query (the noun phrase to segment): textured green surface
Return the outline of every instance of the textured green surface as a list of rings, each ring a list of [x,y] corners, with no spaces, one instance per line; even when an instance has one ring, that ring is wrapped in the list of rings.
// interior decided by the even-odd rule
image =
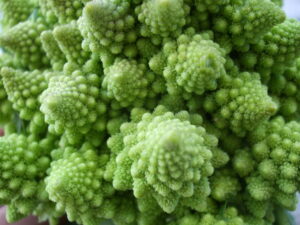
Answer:
[[[0,60],[0,123],[5,129],[5,136],[0,138],[0,204],[8,205],[7,218],[12,223],[32,213],[42,221],[48,220],[51,225],[58,225],[61,216],[82,225],[98,225],[108,219],[117,225],[288,225],[292,222],[286,210],[295,210],[297,193],[299,189],[300,153],[299,87],[300,23],[286,18],[279,5],[280,1],[259,0],[8,0],[0,0],[0,8],[5,14],[1,23],[4,31],[0,36],[0,45],[3,50]]]

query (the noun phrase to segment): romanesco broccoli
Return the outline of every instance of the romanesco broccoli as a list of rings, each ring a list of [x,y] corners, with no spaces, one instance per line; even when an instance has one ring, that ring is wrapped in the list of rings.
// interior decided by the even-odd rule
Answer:
[[[0,35],[0,126],[6,133],[0,139],[0,205],[7,205],[7,222],[15,222],[31,214],[52,225],[57,225],[64,215],[72,224],[99,225],[107,219],[118,225],[290,225],[287,210],[294,210],[297,202],[296,194],[300,189],[300,94],[300,22],[285,17],[280,0],[52,0],[0,0],[0,10],[3,16],[0,21],[3,31]]]

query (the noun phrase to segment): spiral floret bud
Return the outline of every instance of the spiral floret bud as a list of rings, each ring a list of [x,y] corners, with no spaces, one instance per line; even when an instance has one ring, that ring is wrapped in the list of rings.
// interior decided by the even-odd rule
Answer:
[[[109,96],[115,99],[124,107],[131,105],[138,106],[142,105],[144,100],[147,96],[152,95],[151,91],[149,87],[151,83],[154,79],[154,74],[148,71],[146,65],[141,63],[136,62],[135,60],[117,59],[112,66],[111,66],[104,70],[105,76],[102,84],[107,90],[108,96]]]
[[[162,73],[158,71],[163,70],[163,75],[166,80],[167,88],[168,92],[172,95],[184,94],[187,98],[192,92],[198,95],[202,95],[206,91],[215,90],[217,87],[217,81],[225,72],[224,63],[225,65],[224,51],[220,48],[218,44],[214,43],[207,34],[195,34],[194,30],[190,29],[187,34],[184,34],[179,37],[176,42],[166,42],[164,46],[162,54],[157,55],[152,58],[149,64],[151,69],[156,72]],[[165,66],[160,64],[162,60],[165,60]],[[158,67],[165,67],[161,69]],[[162,59],[158,58],[162,57]]]
[[[139,116],[137,121],[121,125],[121,133],[114,136],[108,140],[108,145],[116,155],[116,162],[113,180],[114,187],[121,190],[133,189],[135,197],[139,199],[148,198],[154,198],[158,204],[164,211],[169,213],[173,212],[179,203],[200,211],[205,209],[206,198],[210,191],[207,178],[212,174],[214,169],[211,162],[213,154],[210,149],[215,148],[218,141],[216,137],[209,135],[201,125],[202,119],[199,115],[191,115],[184,111],[174,114],[168,111],[160,105],[152,114],[146,113],[142,115],[142,111],[135,109],[132,113],[132,118]]]
[[[78,66],[82,66],[89,58],[90,57],[90,53],[82,49],[82,46],[83,38],[75,22],[73,22],[65,25],[57,26],[53,31],[53,35],[58,44],[59,47],[65,56],[68,62],[74,63],[78,65]]]
[[[27,120],[31,120],[35,114],[40,114],[39,109],[40,104],[38,100],[39,95],[47,88],[48,84],[45,77],[45,72],[39,71],[40,70],[29,71],[15,70],[9,67],[3,67],[0,73],[2,77],[3,83],[9,100],[12,104],[14,109],[20,112],[20,117]]]
[[[103,167],[108,159],[107,155],[98,155],[95,150],[90,149],[78,150],[70,148],[67,148],[62,158],[52,163],[50,174],[46,179],[46,189],[49,194],[50,199],[64,208],[70,221],[75,221],[80,224],[89,225],[97,224],[101,223],[104,218],[110,218],[115,215],[117,206],[116,202],[109,198],[115,193],[112,185],[104,181],[103,180]]]
[[[16,25],[7,30],[0,35],[0,45],[8,51],[15,55],[21,63],[23,67],[28,68],[32,70],[33,69],[43,68],[49,65],[49,60],[47,57],[45,52],[43,51],[41,41],[39,37],[43,31],[47,30],[47,26],[41,21],[33,21],[27,20]]]
[[[135,30],[135,19],[130,13],[130,5],[129,1],[117,0],[94,0],[87,3],[83,11],[83,14],[79,21],[79,27],[81,31],[83,36],[86,40],[88,44],[91,51],[95,53],[104,48],[114,54],[118,54],[122,52],[126,47],[128,45],[135,42],[137,37],[137,33]]]
[[[2,14],[1,23],[4,29],[6,29],[26,20],[27,20],[30,15],[36,6],[33,1],[23,0],[4,0],[0,2],[0,7]]]
[[[97,119],[97,107],[102,107],[101,103],[97,104],[99,93],[98,85],[100,84],[100,78],[95,74],[84,75],[81,71],[75,71],[70,75],[55,76],[50,79],[48,88],[42,94],[40,98],[41,104],[41,110],[45,115],[45,120],[50,126],[49,128],[51,132],[61,134],[66,132],[68,139],[71,143],[78,142],[83,134],[85,134],[91,129],[93,124]]]
[[[297,176],[299,169],[300,156],[299,153],[300,144],[299,140],[300,134],[300,123],[293,121],[286,123],[282,117],[275,117],[277,118],[263,124],[254,131],[252,132],[250,137],[253,143],[252,152],[253,157],[256,159],[257,164],[257,168],[247,179],[248,186],[247,187],[250,194],[253,198],[260,201],[268,199],[272,197],[282,206],[288,208],[293,208],[295,203],[295,193],[297,192],[299,185],[299,181]]]
[[[51,160],[50,153],[53,147],[55,140],[54,138],[50,136],[39,141],[29,137],[26,137],[22,135],[14,134],[0,138],[0,174],[1,178],[0,187],[0,203],[8,205],[7,215],[6,216],[9,222],[14,222],[32,213],[38,207],[38,203],[42,206],[43,202],[47,202],[47,197],[43,196],[44,194],[48,195],[43,190],[43,180],[46,176],[46,172],[50,165]]]
[[[252,130],[263,121],[267,120],[271,116],[277,111],[277,105],[267,93],[267,87],[261,84],[258,74],[245,72],[236,77],[227,77],[221,81],[223,87],[211,95],[206,98],[204,107],[209,106],[205,110],[213,114],[215,123],[219,128],[225,128],[229,126],[233,132],[240,136],[244,136],[248,130]]]
[[[142,5],[136,7],[135,11],[138,17],[138,20],[142,23],[141,32],[142,36],[150,37],[156,35],[163,37],[174,36],[178,36],[181,32],[182,27],[187,23],[186,18],[188,13],[190,9],[188,5],[182,0],[175,1],[169,0],[148,0],[144,1]]]
[[[54,13],[58,19],[60,24],[63,24],[68,23],[79,18],[82,13],[82,10],[84,6],[82,1],[80,0],[47,0],[49,9],[54,12]]]

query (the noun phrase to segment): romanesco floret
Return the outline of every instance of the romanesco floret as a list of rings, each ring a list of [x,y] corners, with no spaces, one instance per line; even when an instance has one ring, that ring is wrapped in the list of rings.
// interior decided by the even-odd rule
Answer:
[[[0,76],[0,122],[1,126],[5,126],[6,124],[10,123],[12,116],[14,112],[13,111],[12,104],[8,99],[7,93],[5,89],[2,76]],[[11,55],[7,54],[2,54],[0,57],[0,64],[3,66],[11,66],[15,65],[15,63]]]
[[[84,65],[86,62],[90,57],[90,53],[82,49],[81,42],[82,44],[83,39],[77,27],[76,23],[70,23],[70,24],[58,26],[53,31],[53,35],[58,44],[59,47],[67,59],[68,62],[72,63],[72,62],[80,66]]]
[[[287,210],[294,210],[297,202],[297,193],[300,189],[299,177],[300,169],[300,94],[300,22],[287,18],[281,8],[283,0],[51,0],[0,0],[0,21],[3,31],[0,35],[0,129],[4,128],[4,136],[0,138],[0,205],[7,205],[6,215],[8,222],[14,222],[32,214],[52,225],[59,225],[61,219],[67,219],[73,225],[103,225],[108,219],[117,225],[289,225]]]
[[[46,54],[49,59],[53,70],[55,71],[59,71],[63,70],[64,64],[65,64],[67,60],[66,57],[63,52],[60,48],[51,30],[46,30],[48,31],[44,31],[41,35],[42,46]]]
[[[56,24],[58,21],[58,19],[55,14],[54,9],[52,6],[52,1],[46,0],[38,0],[39,7],[40,13],[47,22],[47,23],[52,24]]]
[[[300,56],[300,26],[299,22],[293,19],[290,19],[278,25],[273,27],[259,42],[250,46],[250,49],[239,58],[242,65],[247,69],[255,68],[255,71],[259,72],[264,80],[269,80],[271,72],[278,74],[282,73],[286,68],[286,67],[291,65],[294,60]]]
[[[259,41],[261,37],[275,25],[284,22],[285,16],[282,10],[275,4],[268,0],[219,0],[215,1],[205,0],[196,0],[195,3],[197,11],[202,14],[207,14],[201,22],[210,21],[207,23],[211,23],[210,27],[216,34],[216,38],[223,48],[224,46],[226,50],[231,51],[232,49],[240,51],[241,50],[246,52],[249,47],[249,43],[254,43]]]
[[[55,138],[50,136],[38,141],[33,137],[26,137],[22,135],[13,134],[6,137],[0,137],[0,146],[1,154],[0,159],[1,163],[0,202],[8,205],[7,218],[9,222],[14,222],[33,212],[38,206],[42,207],[43,204],[48,207],[52,208],[51,212],[55,218],[55,215],[61,216],[61,213],[55,212],[55,208],[50,204],[47,193],[44,186],[44,178],[46,177],[46,173],[51,161],[50,152],[55,144]]]
[[[235,77],[226,76],[220,82],[220,89],[210,95],[207,96],[204,103],[204,109],[209,112],[213,113],[214,121],[217,127],[222,128],[229,128],[239,136],[242,136],[246,134],[247,130],[252,130],[263,121],[267,119],[275,113],[277,109],[277,105],[268,95],[266,86],[262,85],[259,76],[259,74],[244,72]]]
[[[215,148],[217,140],[214,136],[207,134],[201,125],[202,119],[200,115],[190,115],[184,111],[174,114],[168,111],[164,107],[160,106],[155,109],[152,115],[139,109],[133,109],[132,114],[133,121],[127,124],[123,124],[120,129],[121,133],[111,137],[108,141],[108,145],[116,156],[116,162],[112,161],[116,169],[112,178],[114,187],[121,190],[133,189],[134,195],[138,198],[155,198],[157,202],[165,212],[172,212],[179,203],[200,211],[204,209],[201,200],[205,202],[205,197],[210,193],[207,181],[207,177],[213,173],[213,167],[211,161],[213,154],[210,149]],[[193,200],[197,197],[198,201]]]
[[[292,66],[287,68],[286,69],[283,74],[272,74],[271,78],[269,82],[270,92],[277,102],[278,100],[280,113],[290,120],[291,119],[297,118],[299,111],[298,103],[300,100],[300,95],[298,94],[298,90],[300,83],[300,58],[297,58]]]
[[[220,47],[209,38],[209,34],[198,35],[192,28],[187,33],[178,37],[177,42],[173,41],[169,41],[164,44],[163,51],[151,59],[149,63],[152,70],[163,75],[166,79],[168,92],[173,95],[187,95],[186,98],[188,98],[190,93],[194,93],[201,95],[208,90],[213,90],[217,88],[217,81],[221,76],[225,74],[225,70],[224,66],[225,62],[224,53]],[[163,65],[162,61],[167,61]]]
[[[231,207],[226,209],[221,213],[219,215],[211,214],[205,214],[201,216],[190,214],[192,215],[187,215],[182,218],[181,218],[174,222],[169,223],[168,225],[243,225],[245,224],[241,216],[238,215],[238,212],[236,208]]]
[[[7,29],[23,21],[27,20],[32,12],[36,6],[34,1],[30,0],[1,0],[0,3],[0,7],[3,13],[2,14],[3,18],[1,19],[1,23],[4,29]]]
[[[40,114],[39,108],[40,104],[38,98],[39,95],[47,88],[48,84],[45,78],[45,74],[41,71],[37,70],[29,71],[15,70],[11,68],[7,67],[3,67],[0,72],[2,77],[4,86],[9,99],[13,104],[14,109],[20,112],[20,117],[27,120],[31,120],[35,114]]]
[[[54,12],[55,16],[56,16],[61,24],[67,23],[73,20],[75,20],[80,16],[82,12],[83,4],[82,0],[74,0],[76,1],[68,0],[43,0],[48,3],[47,4],[49,9]]]
[[[147,70],[147,66],[144,64],[139,64],[135,60],[116,59],[113,65],[109,67],[105,70],[105,76],[103,82],[103,87],[107,88],[108,96],[112,97],[119,101],[121,105],[125,107],[132,104],[137,106],[142,105],[143,101],[147,96],[149,94],[147,89],[151,82],[154,78],[154,74],[148,71]]]
[[[220,170],[219,170],[214,173],[210,180],[211,184],[211,197],[216,200],[221,202],[224,201],[228,200],[234,196],[238,195],[237,194],[241,189],[241,185],[238,179],[238,178],[232,170],[224,169]]]
[[[82,135],[87,133],[92,128],[98,117],[97,111],[97,107],[102,107],[101,103],[97,105],[97,101],[99,98],[99,91],[97,87],[100,81],[98,76],[95,74],[84,75],[81,71],[76,70],[71,75],[61,75],[55,76],[50,79],[48,88],[44,91],[40,97],[41,105],[40,109],[45,115],[45,121],[50,124],[49,129],[53,132],[60,134],[66,132],[67,137],[71,143],[75,143]]]
[[[251,148],[252,157],[257,165],[255,170],[253,170],[247,178],[247,188],[250,194],[254,199],[262,201],[274,197],[275,202],[276,201],[284,207],[293,208],[295,203],[294,196],[299,185],[297,176],[299,168],[298,164],[300,159],[298,152],[299,145],[300,125],[297,121],[293,121],[286,123],[282,117],[275,117],[277,118],[263,124],[250,134],[251,142],[254,144]]]
[[[34,69],[43,68],[49,65],[49,60],[46,55],[41,46],[40,34],[48,28],[41,20],[35,22],[33,21],[28,21],[22,22],[10,28],[0,35],[0,45],[5,49],[13,54],[20,62],[23,67],[30,70]]]
[[[82,150],[78,152],[78,150],[70,148],[64,149],[63,158],[58,160],[52,164],[50,175],[46,180],[46,190],[48,191],[50,199],[61,205],[67,213],[69,220],[89,225],[98,224],[105,218],[111,218],[116,212],[117,205],[114,200],[109,201],[109,198],[113,196],[114,190],[111,184],[103,180],[104,167],[108,158],[106,154],[98,156],[96,151],[88,148],[88,146],[84,146]],[[107,210],[110,206],[111,210]]]
[[[130,7],[130,1],[118,0],[94,0],[86,4],[84,8],[82,17],[79,20],[79,27],[85,40],[84,44],[88,45],[89,49],[93,52],[101,51],[102,48],[108,49],[111,53],[116,54],[120,54],[123,50],[125,53],[127,48],[136,48],[136,46],[131,46],[131,44],[135,45],[134,44],[137,38],[137,33],[135,27],[135,18],[129,12],[133,11]],[[126,52],[131,53],[127,56],[134,56],[136,51],[134,49]]]
[[[135,8],[135,12],[137,15],[138,19],[142,24],[140,32],[142,36],[154,38],[159,40],[159,37],[178,36],[180,35],[182,28],[187,22],[188,19],[187,16],[191,8],[182,0],[175,1],[169,0],[146,0],[140,5]]]

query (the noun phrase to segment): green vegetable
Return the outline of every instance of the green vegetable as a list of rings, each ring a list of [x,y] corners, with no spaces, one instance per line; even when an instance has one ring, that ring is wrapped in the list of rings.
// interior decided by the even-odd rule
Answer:
[[[296,194],[300,189],[300,94],[300,22],[285,17],[279,0],[54,0],[0,0],[3,31],[0,35],[0,125],[6,132],[0,139],[0,205],[7,205],[7,220],[12,223],[32,214],[52,225],[58,225],[61,217],[66,216],[71,224],[94,225],[106,224],[129,225],[285,225],[294,223],[287,211],[295,210],[297,201]]]

